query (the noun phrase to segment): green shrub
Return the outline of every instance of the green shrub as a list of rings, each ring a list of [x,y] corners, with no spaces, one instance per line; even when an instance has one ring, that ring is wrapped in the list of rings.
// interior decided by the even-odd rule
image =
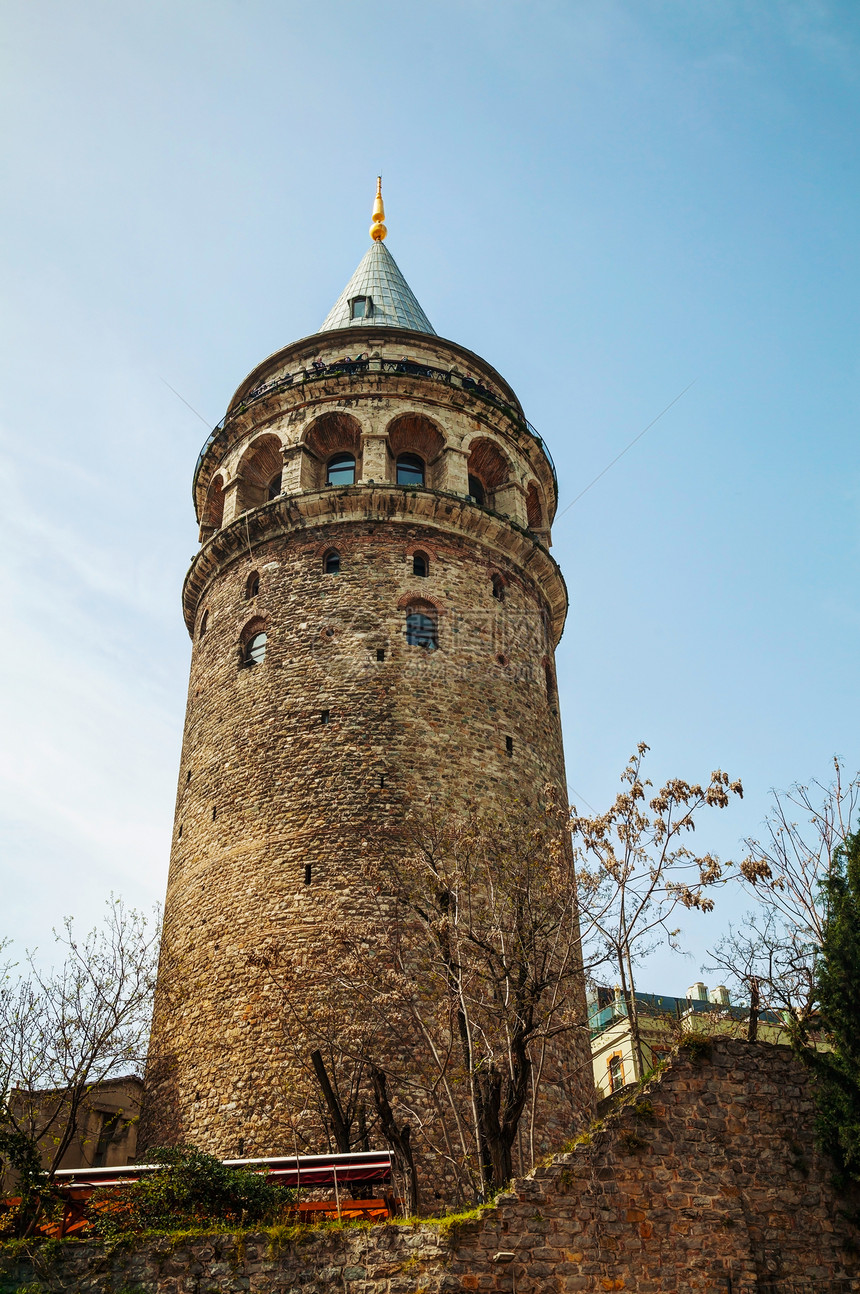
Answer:
[[[118,1239],[130,1233],[177,1231],[272,1225],[281,1221],[287,1207],[295,1197],[294,1191],[268,1179],[265,1174],[227,1166],[214,1157],[191,1148],[182,1147],[150,1151],[149,1158],[160,1166],[157,1170],[123,1186],[95,1191],[87,1205],[87,1215],[95,1233],[107,1239]]]

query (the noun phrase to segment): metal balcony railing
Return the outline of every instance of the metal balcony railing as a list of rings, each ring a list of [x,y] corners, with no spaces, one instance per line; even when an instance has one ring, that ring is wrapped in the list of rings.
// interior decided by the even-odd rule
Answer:
[[[198,457],[194,474],[192,492],[196,491],[197,480],[204,459],[211,448],[223,437],[227,419],[241,413],[259,401],[276,392],[305,384],[342,377],[350,378],[371,373],[375,376],[404,375],[428,380],[466,391],[504,413],[515,425],[538,444],[549,462],[557,494],[558,485],[555,465],[548,447],[533,425],[494,391],[479,380],[447,370],[435,368],[409,359],[372,361],[367,358],[360,357],[354,360],[348,358],[326,364],[321,361],[314,361],[309,368],[299,370],[253,388],[216,426],[210,434]]]

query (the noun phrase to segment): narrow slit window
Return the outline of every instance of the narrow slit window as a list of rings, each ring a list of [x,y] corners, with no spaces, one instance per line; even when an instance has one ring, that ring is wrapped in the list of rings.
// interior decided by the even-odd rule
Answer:
[[[212,811],[212,818],[213,822],[216,819],[217,815],[217,806],[213,806]]]
[[[320,715],[320,721],[321,725],[328,725],[330,722],[330,710],[323,710]]]
[[[492,581],[492,596],[499,601],[503,601],[505,597],[505,583],[501,576],[494,574]]]
[[[312,871],[312,866],[309,862],[304,865],[304,881],[305,885],[310,885],[311,881]]]
[[[184,825],[180,824],[178,830],[178,838],[180,839],[182,838],[183,830],[183,826]]]
[[[514,742],[512,736],[506,736],[505,740],[506,746],[506,753],[508,757],[512,757],[514,749]]]
[[[198,638],[202,638],[206,634],[208,623],[208,610],[205,610],[201,618],[198,634]]]
[[[380,648],[376,652],[376,659],[379,663],[385,660],[385,650]]]
[[[380,787],[385,787],[386,776],[385,774],[380,774],[379,783]]]

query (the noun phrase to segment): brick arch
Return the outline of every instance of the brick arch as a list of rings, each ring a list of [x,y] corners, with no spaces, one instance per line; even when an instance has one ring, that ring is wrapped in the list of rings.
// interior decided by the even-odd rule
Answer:
[[[224,502],[224,483],[222,474],[217,474],[209,484],[203,513],[202,526],[213,531],[220,529],[223,522]]]
[[[439,560],[438,555],[438,550],[435,546],[431,546],[425,539],[420,540],[415,540],[407,543],[405,551],[405,560],[409,561],[416,552],[424,553],[433,561]]]
[[[472,441],[467,462],[468,474],[475,476],[480,480],[488,494],[492,495],[496,490],[510,482],[512,472],[511,463],[495,442],[486,437],[479,437]]]
[[[526,493],[526,508],[528,525],[530,529],[542,529],[544,525],[545,510],[541,492],[533,480],[528,485]]]
[[[254,508],[259,507],[268,502],[269,483],[283,471],[283,457],[281,451],[281,442],[277,436],[267,433],[254,440],[242,456],[237,469],[237,476],[239,480],[238,493],[238,513]]]
[[[268,632],[268,622],[266,617],[257,615],[251,618],[246,622],[241,631],[239,637],[240,647],[243,649],[253,636],[260,632]]]
[[[397,609],[402,611],[407,610],[423,611],[438,615],[444,614],[444,607],[439,601],[421,594],[406,593],[397,601]]]
[[[335,539],[329,538],[315,546],[313,550],[314,556],[321,560],[328,552],[336,550],[343,556],[349,553],[354,547],[354,542],[351,536],[338,534]]]
[[[322,460],[326,460],[334,454],[341,452],[352,452],[357,459],[360,451],[361,425],[354,417],[341,411],[330,411],[315,419],[308,428],[303,438],[304,443],[309,450]]]
[[[437,473],[434,466],[446,443],[445,436],[437,425],[422,413],[408,412],[396,416],[387,427],[388,448],[391,460],[392,478],[394,477],[393,467],[399,455],[409,453],[416,454],[424,461],[426,469],[426,484],[432,488],[437,484]]]
[[[356,480],[361,476],[361,442],[362,426],[354,417],[341,411],[334,410],[323,414],[312,422],[302,438],[306,448],[313,457],[303,484],[308,488],[321,488],[325,485],[327,463],[334,455],[340,453],[352,453],[356,460]]]

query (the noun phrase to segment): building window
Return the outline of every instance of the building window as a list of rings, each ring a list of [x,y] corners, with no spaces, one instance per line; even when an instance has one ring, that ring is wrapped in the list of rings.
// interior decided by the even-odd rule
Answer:
[[[320,715],[320,723],[323,725],[329,725],[330,721],[330,710],[323,710]]]
[[[381,648],[376,650],[376,661],[381,662],[385,660],[385,650]]]
[[[425,466],[423,461],[418,455],[408,453],[399,455],[396,461],[396,483],[400,485],[423,486],[425,482]]]
[[[431,616],[422,612],[412,611],[406,615],[406,639],[408,644],[420,646],[432,651],[438,647],[436,619]]]
[[[556,693],[555,682],[552,669],[549,663],[545,662],[544,665],[546,691],[547,701],[551,704],[554,702]]]
[[[482,506],[485,506],[486,496],[484,487],[479,478],[469,473],[468,482],[469,495],[473,498],[475,502]]]
[[[308,886],[311,882],[312,866],[309,862],[304,865],[304,883]]]
[[[249,600],[257,596],[260,586],[260,577],[258,572],[254,571],[247,578],[245,590],[245,599]]]
[[[624,1073],[622,1057],[619,1052],[610,1057],[607,1063],[610,1092],[614,1092],[620,1089],[624,1084]]]
[[[324,556],[324,573],[331,575],[339,574],[341,569],[341,556],[338,550],[332,549]]]
[[[282,472],[279,472],[272,477],[268,483],[267,490],[267,498],[270,501],[278,497],[282,492]]]
[[[494,575],[492,579],[492,596],[499,601],[503,601],[505,597],[505,583],[503,579],[500,575]]]
[[[512,758],[514,750],[514,742],[512,736],[506,736],[505,740],[506,746],[506,753],[508,757]]]
[[[198,638],[202,638],[206,634],[208,622],[208,610],[204,611],[200,622],[198,634]]]
[[[413,575],[420,577],[426,577],[429,572],[429,562],[427,556],[421,552],[416,552],[413,556]]]
[[[373,312],[373,303],[371,297],[363,296],[353,298],[350,302],[350,316],[353,320],[371,316]]]
[[[267,634],[264,632],[259,632],[252,636],[246,645],[244,653],[244,664],[248,666],[258,665],[265,658],[267,641]]]
[[[326,483],[330,486],[340,487],[353,485],[355,481],[356,460],[354,455],[347,453],[342,453],[334,456],[328,461]]]

